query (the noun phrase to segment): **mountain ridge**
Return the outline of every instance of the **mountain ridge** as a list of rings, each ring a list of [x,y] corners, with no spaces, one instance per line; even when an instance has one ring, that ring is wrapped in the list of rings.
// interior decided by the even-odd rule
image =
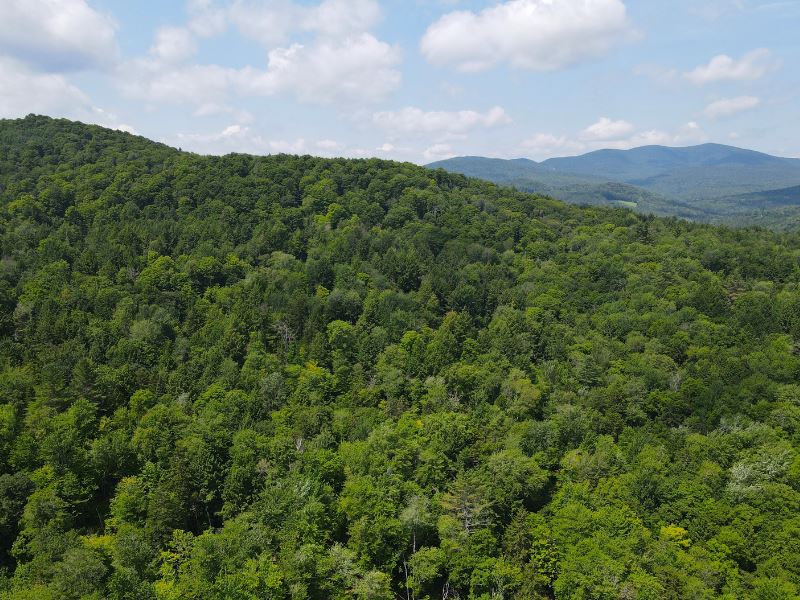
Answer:
[[[713,143],[679,147],[652,145],[625,150],[617,149],[602,149],[571,157],[555,157],[539,162],[525,158],[503,159],[472,156],[452,158],[428,164],[428,168],[441,168],[529,191],[545,193],[572,203],[620,205],[663,216],[677,216],[701,221],[726,222],[730,210],[737,209],[736,223],[749,206],[734,207],[714,200],[741,196],[742,204],[748,201],[747,195],[788,188],[800,184],[800,159],[774,156],[763,152]],[[775,219],[778,225],[782,217],[776,214]]]

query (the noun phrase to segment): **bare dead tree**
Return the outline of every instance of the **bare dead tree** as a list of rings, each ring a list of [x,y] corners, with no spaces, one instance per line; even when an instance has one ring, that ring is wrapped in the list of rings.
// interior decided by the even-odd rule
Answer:
[[[283,346],[284,355],[287,355],[290,347],[296,338],[296,334],[286,320],[283,319],[277,322],[276,322],[273,328],[280,338]]]

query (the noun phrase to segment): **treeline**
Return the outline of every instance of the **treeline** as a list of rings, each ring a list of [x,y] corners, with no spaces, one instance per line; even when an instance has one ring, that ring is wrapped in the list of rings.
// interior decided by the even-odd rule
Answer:
[[[287,156],[202,157],[102,128],[32,116],[0,125],[0,597],[12,599],[298,599],[796,598],[800,585],[800,237],[757,230],[731,230],[601,208],[581,208],[404,163]]]

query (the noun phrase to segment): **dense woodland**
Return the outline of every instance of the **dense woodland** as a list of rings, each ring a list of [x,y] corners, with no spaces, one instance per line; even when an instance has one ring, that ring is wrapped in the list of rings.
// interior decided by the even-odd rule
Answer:
[[[572,598],[576,599],[797,598],[800,578],[800,236],[756,230],[734,230],[638,215],[623,209],[582,208],[407,163],[287,156],[199,157],[123,133],[34,116],[0,125],[0,597],[10,599],[415,599]]]

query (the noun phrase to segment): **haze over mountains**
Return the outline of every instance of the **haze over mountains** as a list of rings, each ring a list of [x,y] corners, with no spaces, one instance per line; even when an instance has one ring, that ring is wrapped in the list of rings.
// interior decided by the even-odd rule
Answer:
[[[800,159],[778,157],[759,152],[718,144],[683,147],[647,146],[626,150],[599,150],[578,156],[553,158],[538,163],[528,159],[507,160],[478,157],[459,157],[432,163],[428,166],[485,179],[527,191],[547,194],[573,203],[622,205],[643,212],[702,221],[742,225],[756,224],[776,228],[796,227],[800,213]]]

